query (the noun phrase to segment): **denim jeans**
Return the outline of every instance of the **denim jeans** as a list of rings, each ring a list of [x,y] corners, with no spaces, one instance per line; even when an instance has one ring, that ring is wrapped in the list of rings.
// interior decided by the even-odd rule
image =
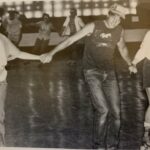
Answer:
[[[104,71],[96,69],[91,69],[89,70],[84,70],[84,75],[87,83],[90,89],[90,90],[92,97],[92,103],[94,107],[94,139],[95,148],[108,147],[106,148],[113,147],[117,147],[118,143],[120,127],[120,103],[119,92],[118,83],[116,79],[116,76],[114,71]]]

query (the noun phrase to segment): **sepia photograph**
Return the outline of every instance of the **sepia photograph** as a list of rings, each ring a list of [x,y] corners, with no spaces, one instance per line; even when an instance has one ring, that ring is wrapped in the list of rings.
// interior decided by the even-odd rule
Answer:
[[[150,0],[0,0],[0,150],[76,150],[150,150],[150,29]]]

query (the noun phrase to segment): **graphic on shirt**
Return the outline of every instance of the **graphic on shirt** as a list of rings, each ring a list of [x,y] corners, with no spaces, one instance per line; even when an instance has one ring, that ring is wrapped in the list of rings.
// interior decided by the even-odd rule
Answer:
[[[108,47],[108,44],[106,43],[99,43],[95,46],[100,47]]]
[[[100,36],[102,39],[106,39],[111,38],[111,34],[109,33],[101,33]]]
[[[111,45],[112,39],[112,34],[110,32],[106,33],[105,32],[100,30],[96,30],[94,35],[97,48],[98,47],[109,47],[113,46]]]

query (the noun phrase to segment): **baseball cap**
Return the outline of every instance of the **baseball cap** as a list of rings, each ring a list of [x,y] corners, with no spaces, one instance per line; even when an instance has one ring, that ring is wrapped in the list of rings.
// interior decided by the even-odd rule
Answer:
[[[122,6],[118,4],[114,4],[110,7],[109,11],[118,15],[122,18],[125,19],[125,16],[127,12],[127,8]]]

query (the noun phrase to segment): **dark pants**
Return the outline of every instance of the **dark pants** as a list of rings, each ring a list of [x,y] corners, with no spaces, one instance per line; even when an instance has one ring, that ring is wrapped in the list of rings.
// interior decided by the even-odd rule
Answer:
[[[49,40],[39,39],[37,38],[35,42],[34,51],[33,53],[38,54],[40,54],[45,53],[49,43]]]
[[[115,72],[111,71],[107,72],[96,69],[93,69],[89,70],[84,70],[85,80],[86,78],[87,83],[89,86],[92,96],[92,103],[94,107],[95,111],[94,112],[94,138],[95,148],[108,147],[106,148],[112,147],[116,147],[118,144],[119,135],[120,127],[120,104],[119,91],[118,84],[116,78]]]
[[[71,54],[70,59],[76,61],[77,60],[81,60],[83,56],[83,54],[84,44],[76,42],[77,43],[75,43],[69,47],[69,48],[71,52]]]

